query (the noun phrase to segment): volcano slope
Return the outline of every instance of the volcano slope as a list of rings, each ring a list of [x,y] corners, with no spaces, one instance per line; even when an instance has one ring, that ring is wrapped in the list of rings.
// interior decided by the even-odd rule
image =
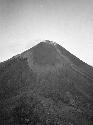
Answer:
[[[42,42],[30,49],[2,63],[0,63],[0,125],[93,125],[93,68],[77,58],[61,46],[51,41],[45,40],[47,41]]]

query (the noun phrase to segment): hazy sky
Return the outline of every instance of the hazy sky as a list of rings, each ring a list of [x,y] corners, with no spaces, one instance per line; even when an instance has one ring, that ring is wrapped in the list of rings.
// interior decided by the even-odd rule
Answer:
[[[40,41],[44,39],[47,39],[52,40],[57,42],[71,52],[84,61],[93,66],[93,0],[0,0],[0,61],[6,60],[14,55],[23,51],[35,45]]]

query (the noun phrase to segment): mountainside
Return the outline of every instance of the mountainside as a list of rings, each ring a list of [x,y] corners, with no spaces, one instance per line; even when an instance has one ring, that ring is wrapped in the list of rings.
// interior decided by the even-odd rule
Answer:
[[[90,66],[82,61],[78,58],[73,55],[64,48],[56,43],[52,42],[53,41],[45,40],[47,41],[42,42],[28,50],[0,64],[0,125],[93,125],[93,67]]]

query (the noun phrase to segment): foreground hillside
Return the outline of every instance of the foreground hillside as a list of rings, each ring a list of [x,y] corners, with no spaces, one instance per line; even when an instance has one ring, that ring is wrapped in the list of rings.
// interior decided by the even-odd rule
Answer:
[[[70,53],[64,48],[57,44],[47,40],[44,42],[42,42],[30,49],[12,58],[7,61],[0,64],[0,125],[93,125],[93,67],[90,66],[85,63]]]

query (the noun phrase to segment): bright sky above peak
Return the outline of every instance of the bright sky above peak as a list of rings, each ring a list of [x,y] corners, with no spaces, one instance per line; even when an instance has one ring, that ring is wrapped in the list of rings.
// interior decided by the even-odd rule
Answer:
[[[84,61],[93,66],[93,52],[92,54],[93,48],[93,0],[0,0],[0,61],[3,61],[35,45],[39,42],[45,39],[53,40],[53,41],[58,43],[64,47],[69,51]]]

